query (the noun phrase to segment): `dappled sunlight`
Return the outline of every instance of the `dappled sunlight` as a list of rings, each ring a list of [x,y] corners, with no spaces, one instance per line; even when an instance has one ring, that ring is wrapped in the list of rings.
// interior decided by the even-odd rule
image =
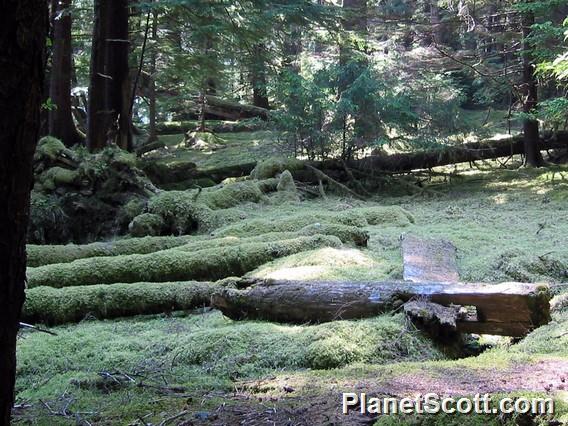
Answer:
[[[339,249],[333,248],[323,248],[286,257],[263,266],[251,273],[252,276],[262,278],[300,280],[331,279],[348,276],[350,272],[356,271],[359,274],[363,274],[368,271],[380,269],[380,263],[361,250],[344,248]]]

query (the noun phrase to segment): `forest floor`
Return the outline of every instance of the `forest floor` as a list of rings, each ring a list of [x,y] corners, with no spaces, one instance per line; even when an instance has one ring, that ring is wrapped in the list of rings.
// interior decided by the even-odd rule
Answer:
[[[484,163],[480,169],[461,169],[450,177],[436,177],[423,188],[411,191],[393,180],[382,191],[366,201],[334,196],[282,203],[246,203],[238,206],[243,219],[235,226],[242,231],[260,220],[273,224],[295,215],[345,211],[358,207],[401,206],[413,216],[414,222],[393,222],[367,226],[370,237],[367,248],[349,246],[317,248],[276,259],[247,274],[256,277],[285,277],[291,279],[399,279],[403,276],[399,237],[405,233],[449,240],[457,247],[459,272],[463,281],[478,282],[524,281],[553,283],[554,298],[553,321],[516,343],[508,338],[482,338],[492,347],[479,356],[455,360],[406,322],[402,313],[387,314],[371,319],[312,325],[286,325],[255,321],[233,321],[210,309],[109,320],[87,317],[81,323],[52,327],[57,336],[23,332],[19,341],[16,423],[45,425],[68,424],[134,425],[199,424],[380,424],[469,425],[504,424],[515,419],[478,416],[424,416],[420,418],[375,418],[340,414],[341,391],[400,396],[432,391],[462,396],[477,393],[554,396],[557,406],[556,420],[568,421],[568,292],[563,283],[568,282],[568,167],[553,166],[536,170],[498,170],[495,163]],[[237,143],[228,148],[238,155]]]

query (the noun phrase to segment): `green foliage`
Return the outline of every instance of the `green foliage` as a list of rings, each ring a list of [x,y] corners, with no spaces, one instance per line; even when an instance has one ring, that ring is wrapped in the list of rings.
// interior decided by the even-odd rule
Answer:
[[[67,234],[67,223],[68,218],[64,210],[61,205],[60,201],[55,195],[45,195],[33,190],[31,195],[30,216],[28,230],[28,241],[38,243],[45,243],[52,240],[56,235],[63,236]]]

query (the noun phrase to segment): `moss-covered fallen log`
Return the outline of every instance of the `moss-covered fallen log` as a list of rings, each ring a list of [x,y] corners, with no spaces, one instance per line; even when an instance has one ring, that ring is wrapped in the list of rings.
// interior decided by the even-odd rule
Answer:
[[[295,232],[272,232],[250,237],[239,237],[231,236],[216,238],[209,238],[205,236],[174,236],[134,238],[105,242],[100,242],[83,245],[70,244],[66,245],[28,245],[28,267],[36,267],[60,263],[68,263],[75,260],[93,257],[105,257],[135,254],[147,254],[174,248],[187,252],[192,252],[250,243],[269,242],[294,239],[300,237],[319,235],[326,235],[338,237],[343,243],[361,246],[366,246],[369,236],[365,230],[356,227],[330,223],[316,223],[304,227]]]
[[[184,245],[193,240],[199,240],[201,237],[191,236],[165,236],[161,237],[153,237],[133,238],[104,242],[99,242],[82,245],[71,244],[63,245],[27,245],[27,258],[29,267],[34,267],[59,263],[67,263],[79,259],[94,257],[112,256],[136,254],[146,254],[164,250]]]
[[[212,305],[234,320],[244,318],[293,323],[314,323],[331,321],[339,319],[355,319],[369,317],[394,310],[411,299],[420,298],[445,306],[455,305],[476,307],[474,317],[457,322],[458,331],[471,333],[521,336],[551,320],[550,309],[551,292],[548,286],[521,283],[485,284],[411,283],[407,282],[330,282],[322,281],[308,282],[277,280],[259,280],[250,287],[243,290],[225,288],[213,295]]]
[[[377,207],[356,208],[338,212],[329,212],[301,213],[276,219],[256,219],[227,226],[215,232],[215,236],[239,236],[254,235],[259,233],[278,232],[292,232],[297,231],[307,226],[317,224],[337,224],[361,228],[371,225],[398,226],[406,226],[414,222],[414,217],[407,211],[397,206],[375,206]]]
[[[322,247],[338,247],[343,244],[337,237],[324,235],[315,235],[286,240],[270,242],[247,243],[233,246],[188,252],[172,249],[144,255],[137,254],[133,255],[109,257],[96,257],[78,260],[68,263],[42,266],[28,269],[28,288],[41,286],[62,287],[118,283],[200,280],[212,281],[231,276],[240,276],[274,259],[304,251]]]
[[[194,309],[203,306],[209,306],[212,292],[219,288],[216,284],[204,282],[167,282],[165,283],[141,283],[119,284],[70,287],[58,289],[44,286],[28,289],[22,315],[23,321],[34,323],[42,323],[53,325],[80,321],[89,316],[102,319],[148,314],[168,313],[174,311]]]

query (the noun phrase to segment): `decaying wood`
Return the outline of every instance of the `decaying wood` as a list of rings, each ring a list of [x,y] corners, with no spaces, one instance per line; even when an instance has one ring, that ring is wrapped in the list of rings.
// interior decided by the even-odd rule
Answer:
[[[427,239],[421,238],[411,235],[403,235],[401,244],[403,259],[403,278],[405,281],[420,282],[442,282],[455,283],[459,282],[459,274],[457,269],[456,254],[456,248],[451,242],[443,240]]]
[[[468,310],[464,307],[453,305],[447,307],[434,303],[422,300],[412,300],[404,304],[404,312],[418,327],[426,331],[434,338],[443,339],[453,338],[458,334],[457,325],[457,321],[463,321],[468,319]]]
[[[486,159],[500,158],[523,153],[523,135],[505,139],[465,144],[458,147],[448,147],[441,149],[424,152],[406,153],[387,155],[375,155],[347,162],[339,159],[331,159],[322,161],[306,162],[304,169],[297,168],[292,172],[295,180],[302,182],[309,182],[317,185],[322,178],[310,168],[315,168],[336,182],[346,182],[350,180],[350,173],[355,172],[359,174],[363,173],[368,176],[378,176],[385,173],[392,174],[402,173],[439,166]],[[234,166],[205,170],[184,171],[180,173],[170,170],[162,172],[152,169],[153,165],[144,168],[154,183],[174,183],[189,179],[208,177],[218,182],[231,177],[239,177],[249,175],[257,164],[255,162]],[[541,138],[539,148],[543,150],[552,149],[559,149],[568,147],[568,132],[560,132]],[[182,162],[178,167],[184,167]]]
[[[205,103],[200,102],[197,98],[190,104],[190,112],[198,115],[202,109],[208,119],[237,120],[241,119],[258,117],[263,119],[267,119],[269,115],[269,110],[261,107],[247,104],[242,104],[237,102],[226,100],[216,96],[210,95],[205,95]]]
[[[294,323],[315,323],[343,319],[355,319],[375,316],[382,313],[392,311],[412,299],[419,298],[445,306],[455,305],[476,307],[476,318],[471,321],[458,321],[457,326],[459,331],[520,336],[550,321],[550,294],[548,286],[521,283],[483,284],[418,283],[400,282],[329,282],[325,281],[305,282],[274,280],[259,280],[251,287],[244,290],[225,289],[213,295],[212,306],[220,310],[230,318],[237,319],[245,318]]]

